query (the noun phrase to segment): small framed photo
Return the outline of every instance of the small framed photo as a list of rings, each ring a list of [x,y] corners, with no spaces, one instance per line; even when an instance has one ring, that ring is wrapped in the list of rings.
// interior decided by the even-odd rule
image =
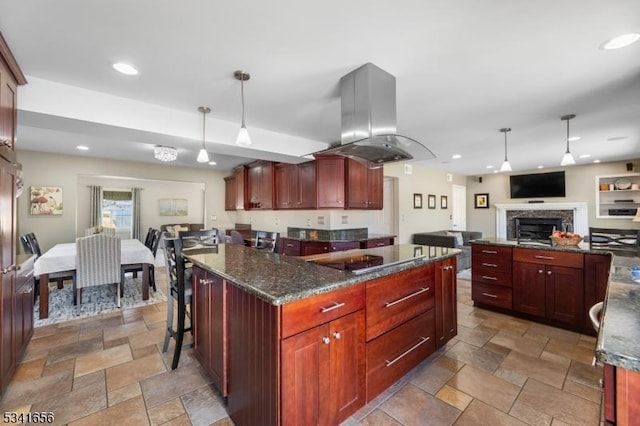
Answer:
[[[489,194],[487,193],[478,193],[474,194],[474,207],[479,209],[480,208],[489,208]]]
[[[422,207],[422,194],[418,193],[414,193],[413,196],[413,205],[414,209],[421,209]]]
[[[448,207],[448,200],[447,196],[444,196],[444,195],[440,197],[440,208],[443,209],[447,209]]]
[[[428,208],[431,209],[435,209],[436,207],[436,196],[432,194],[429,194],[428,197]]]

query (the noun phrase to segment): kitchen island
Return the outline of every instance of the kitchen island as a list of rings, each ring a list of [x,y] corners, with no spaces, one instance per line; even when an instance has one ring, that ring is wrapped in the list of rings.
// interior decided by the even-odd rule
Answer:
[[[393,264],[383,264],[363,274],[326,267],[297,258],[223,243],[215,249],[184,253],[194,263],[194,339],[196,355],[222,394],[227,396],[229,414],[236,425],[273,424],[338,424],[380,393],[457,333],[456,308],[456,249],[410,245],[398,245],[343,252],[351,256],[378,256]]]

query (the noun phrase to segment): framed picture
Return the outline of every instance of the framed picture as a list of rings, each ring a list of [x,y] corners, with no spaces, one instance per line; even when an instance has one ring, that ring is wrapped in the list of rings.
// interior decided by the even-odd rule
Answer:
[[[159,216],[188,216],[188,199],[159,199]]]
[[[435,209],[436,207],[436,196],[432,194],[429,194],[428,197],[428,208],[431,209]]]
[[[448,200],[447,196],[444,196],[444,195],[440,197],[440,208],[443,209],[447,209],[448,207]]]
[[[476,193],[478,194],[474,194],[474,201],[475,199],[474,206],[476,208],[489,208],[489,194],[487,193]]]
[[[422,207],[422,194],[418,193],[414,193],[413,196],[413,205],[414,209],[421,209]]]
[[[40,186],[30,186],[30,206],[29,210],[31,215],[62,215],[63,211],[62,194],[62,187]]]

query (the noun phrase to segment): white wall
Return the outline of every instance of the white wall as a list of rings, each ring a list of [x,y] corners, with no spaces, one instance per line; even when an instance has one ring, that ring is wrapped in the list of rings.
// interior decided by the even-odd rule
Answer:
[[[467,229],[483,232],[483,236],[491,237],[496,235],[496,210],[493,206],[497,203],[527,202],[527,200],[514,200],[510,199],[509,182],[509,175],[555,171],[564,170],[566,179],[566,197],[540,198],[546,202],[586,202],[588,206],[588,218],[589,226],[607,228],[640,229],[640,223],[632,222],[629,218],[613,219],[596,219],[595,198],[596,191],[595,184],[595,176],[613,174],[627,174],[626,165],[629,161],[574,166],[563,168],[551,168],[542,170],[522,171],[510,173],[499,173],[482,176],[482,184],[477,176],[467,177]],[[487,209],[474,209],[474,193],[488,193],[491,208]],[[640,160],[634,160],[636,171],[640,166]]]

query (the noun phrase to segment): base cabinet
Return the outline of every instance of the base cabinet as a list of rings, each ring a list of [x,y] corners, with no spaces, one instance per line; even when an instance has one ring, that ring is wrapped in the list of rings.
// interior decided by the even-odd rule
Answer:
[[[358,311],[288,338],[282,341],[282,414],[286,424],[305,425],[331,425],[340,423],[365,404],[365,368],[364,311]]]
[[[640,417],[640,401],[637,396],[640,392],[640,373],[611,365],[605,363],[604,368],[604,417],[606,424],[624,426],[637,424]]]
[[[228,395],[227,380],[227,359],[228,353],[227,346],[226,284],[222,278],[194,266],[192,279],[194,303],[193,321],[194,327],[194,351],[196,356],[216,387],[223,396]]]
[[[438,263],[435,268],[435,296],[436,300],[435,307],[435,344],[437,348],[441,347],[452,338],[457,335],[457,291],[456,270],[457,272],[456,258],[451,258]]]

